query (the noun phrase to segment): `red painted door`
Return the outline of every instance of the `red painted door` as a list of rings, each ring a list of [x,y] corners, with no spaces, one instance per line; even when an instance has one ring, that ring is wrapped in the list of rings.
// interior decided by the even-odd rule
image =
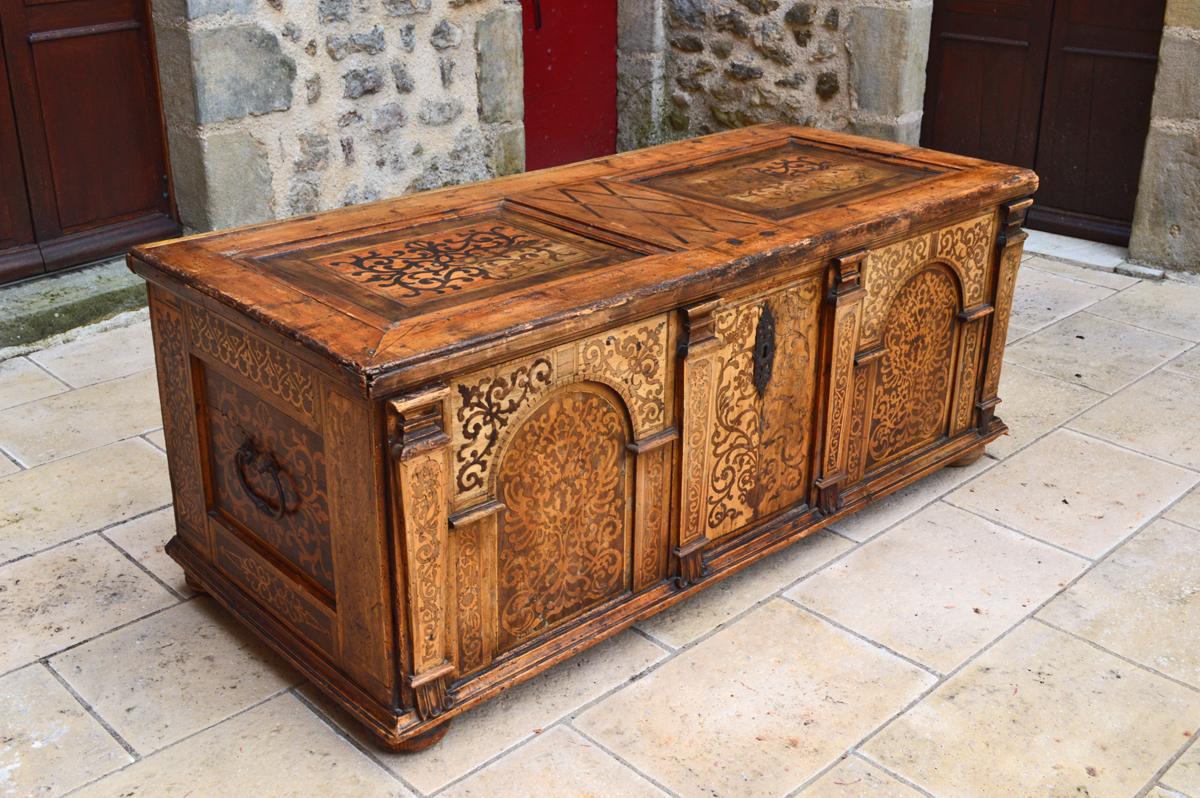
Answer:
[[[617,0],[523,0],[525,132],[526,136],[526,168],[532,170],[615,153],[617,125],[616,98],[617,60]]]

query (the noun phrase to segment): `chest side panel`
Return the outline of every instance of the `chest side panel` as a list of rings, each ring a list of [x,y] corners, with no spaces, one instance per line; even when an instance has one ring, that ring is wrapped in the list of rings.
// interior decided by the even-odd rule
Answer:
[[[367,403],[342,394],[322,375],[254,330],[155,289],[150,293],[159,371],[163,387],[164,426],[181,538],[193,556],[200,557],[240,591],[238,600],[253,604],[355,679],[357,685],[383,701],[390,699],[392,688],[390,614],[386,609],[386,547],[381,512],[380,483]]]

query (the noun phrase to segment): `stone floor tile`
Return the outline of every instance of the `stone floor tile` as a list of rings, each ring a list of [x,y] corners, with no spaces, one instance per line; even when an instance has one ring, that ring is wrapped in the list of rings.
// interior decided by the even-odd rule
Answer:
[[[1190,350],[1170,361],[1162,367],[1165,370],[1177,372],[1196,379],[1200,379],[1200,344]]]
[[[0,796],[7,798],[61,795],[126,764],[133,759],[116,741],[41,664],[34,664],[0,678]]]
[[[1188,342],[1083,312],[1051,325],[1019,341],[1008,348],[1005,360],[1066,381],[1112,394],[1190,347]]]
[[[824,530],[811,537],[800,540],[784,551],[778,552],[725,580],[706,589],[664,612],[638,624],[638,627],[658,640],[673,647],[680,647],[725,623],[743,611],[809,573],[851,548],[854,543]]]
[[[1094,407],[1070,423],[1071,427],[1187,467],[1200,470],[1200,381],[1177,373],[1158,371]]]
[[[1104,394],[1085,387],[1041,374],[1014,364],[1006,364],[1002,373],[999,394],[1003,401],[996,412],[1009,427],[1009,433],[987,446],[987,453],[1003,459],[1106,397]]]
[[[1012,307],[1011,324],[1028,331],[1037,331],[1114,294],[1113,290],[1071,279],[1035,269],[1025,268],[1020,270]]]
[[[574,724],[647,775],[682,796],[780,796],[794,789],[836,760],[847,749],[933,684],[934,677],[782,600],[772,600],[584,712]]]
[[[1145,281],[1094,306],[1091,310],[1095,314],[1141,327],[1192,341],[1200,341],[1200,287],[1169,280],[1165,281]]]
[[[786,596],[899,653],[946,674],[1006,631],[1086,568],[1088,562],[991,523],[968,512],[940,502],[925,509],[789,590]]]
[[[979,475],[995,465],[996,461],[985,456],[970,465],[962,468],[944,468],[889,496],[882,499],[834,523],[831,528],[856,541],[861,542],[930,504],[959,485]]]
[[[630,680],[667,655],[663,649],[633,632],[625,632],[580,654],[521,685],[452,720],[449,731],[439,743],[419,753],[392,753],[383,748],[311,686],[302,687],[302,694],[332,720],[345,729],[376,755],[386,766],[420,791],[430,793],[463,776],[485,762],[587,703]]]
[[[34,552],[162,506],[172,501],[165,456],[144,441],[133,438],[25,470],[0,480],[0,563]]]
[[[878,767],[855,756],[849,756],[800,793],[800,798],[921,798],[921,793],[897,780]]]
[[[1027,621],[866,743],[865,755],[935,795],[962,798],[1011,798],[1015,796],[1134,796],[1179,749],[1200,722],[1200,694],[1146,671],[1037,621]]]
[[[164,431],[161,428],[148,433],[143,437],[153,445],[165,452],[166,447]]]
[[[1160,783],[1176,791],[1192,797],[1200,796],[1200,744],[1194,742],[1160,779]]]
[[[1135,535],[1068,590],[1040,611],[1038,617],[1098,644],[1110,651],[1200,688],[1200,531],[1161,518]]]
[[[412,794],[316,716],[295,697],[286,693],[84,788],[71,798],[158,798],[168,796],[270,796],[274,798],[308,798],[312,796],[353,796],[357,798],[404,798]]]
[[[438,798],[527,798],[535,794],[547,794],[552,784],[552,794],[557,798],[665,798],[666,794],[574,730],[564,726],[556,726],[440,794]]]
[[[94,535],[0,567],[0,638],[5,642],[0,648],[0,673],[53,653],[174,603],[176,598],[104,540]]]
[[[50,660],[51,665],[87,703],[142,756],[172,743],[243,710],[300,681],[300,676],[207,598],[200,597],[90,641]]]
[[[95,333],[33,353],[28,357],[56,376],[76,388],[154,368],[154,352],[149,320]]]
[[[31,402],[0,412],[0,445],[24,465],[32,466],[143,433],[162,426],[155,373],[149,370]]]
[[[1128,258],[1128,248],[1040,231],[1029,230],[1024,248],[1026,252],[1036,255],[1042,255],[1109,269],[1114,268]]]
[[[1200,486],[1190,492],[1182,499],[1174,505],[1165,513],[1164,517],[1200,530]]]
[[[997,522],[1093,559],[1101,556],[1198,482],[1200,475],[1068,430],[1056,430],[949,495],[946,500]]]
[[[69,387],[26,358],[17,357],[0,362],[0,410],[67,391]]]
[[[1115,290],[1121,290],[1129,287],[1139,282],[1137,278],[1127,276],[1108,271],[1085,267],[1071,263],[1054,260],[1034,254],[1023,261],[1022,269],[1031,268]]]
[[[0,452],[0,477],[7,476],[18,472],[22,470],[20,466],[7,457],[1,450]]]
[[[172,506],[112,527],[105,531],[104,535],[180,595],[187,597],[195,594],[186,584],[181,567],[165,553],[164,546],[176,532],[174,512]]]
[[[1145,796],[1145,798],[1193,798],[1177,791],[1164,788],[1160,785],[1155,785]]]

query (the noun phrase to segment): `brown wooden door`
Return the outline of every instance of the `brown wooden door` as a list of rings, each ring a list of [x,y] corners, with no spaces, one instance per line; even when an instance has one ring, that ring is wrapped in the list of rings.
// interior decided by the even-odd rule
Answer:
[[[1027,223],[1034,228],[1123,244],[1128,240],[1149,116],[1165,0],[935,0],[922,137],[923,145],[1033,168],[1043,181]]]
[[[174,234],[179,229],[172,213],[146,0],[0,0],[0,17],[8,114],[0,110],[0,149],[5,154],[0,191],[6,206],[17,206],[23,193],[27,201],[24,211],[8,209],[13,218],[27,218],[39,259],[0,254],[0,282],[79,263],[121,251],[133,243]]]

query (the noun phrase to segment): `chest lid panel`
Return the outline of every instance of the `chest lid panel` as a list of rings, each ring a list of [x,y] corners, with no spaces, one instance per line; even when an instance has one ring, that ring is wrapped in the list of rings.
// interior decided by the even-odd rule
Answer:
[[[748,152],[733,153],[638,179],[637,183],[667,194],[687,197],[766,219],[778,221],[840,203],[889,193],[945,173],[947,169],[883,154],[824,145],[790,138],[782,142]]]

